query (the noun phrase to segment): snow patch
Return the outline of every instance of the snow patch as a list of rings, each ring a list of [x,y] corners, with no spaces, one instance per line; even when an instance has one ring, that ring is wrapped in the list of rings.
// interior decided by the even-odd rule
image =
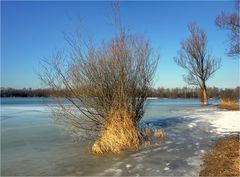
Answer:
[[[191,117],[194,118],[198,118],[194,121],[197,122],[209,122],[213,127],[216,133],[220,134],[224,133],[235,132],[239,132],[240,130],[240,111],[218,111],[213,110],[211,111],[206,111],[206,112],[199,115],[196,114]],[[210,131],[211,133],[213,132],[211,131]],[[190,125],[192,125],[191,123]]]
[[[130,164],[126,164],[126,168],[128,169],[132,167],[132,165]]]
[[[165,171],[169,170],[169,167],[165,167],[164,169]]]

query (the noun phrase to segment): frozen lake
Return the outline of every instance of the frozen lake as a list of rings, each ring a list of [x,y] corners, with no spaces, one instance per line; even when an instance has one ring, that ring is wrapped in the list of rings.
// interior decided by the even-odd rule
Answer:
[[[61,128],[57,127],[51,117],[51,113],[48,110],[46,104],[54,104],[51,100],[38,98],[1,98],[1,175],[8,176],[14,176],[18,175],[23,176],[29,175],[34,176],[50,176],[54,175],[61,176],[98,176],[100,175],[105,176],[109,175],[124,176],[197,176],[200,168],[202,154],[209,150],[209,146],[213,141],[227,133],[240,131],[239,124],[234,122],[226,127],[221,127],[221,122],[226,114],[239,117],[239,112],[236,113],[221,111],[211,106],[207,107],[202,107],[199,101],[194,99],[150,99],[148,102],[145,115],[141,122],[141,125],[147,124],[151,126],[164,129],[166,136],[165,140],[160,143],[160,146],[135,152],[128,152],[120,156],[96,156],[92,155],[88,152],[89,142],[85,142],[77,143],[73,141],[70,135]],[[217,100],[210,100],[211,104],[219,102]],[[216,122],[219,118],[220,121]]]

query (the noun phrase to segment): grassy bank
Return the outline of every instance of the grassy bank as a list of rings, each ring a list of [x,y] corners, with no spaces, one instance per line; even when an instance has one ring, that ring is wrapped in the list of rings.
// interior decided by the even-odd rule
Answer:
[[[240,154],[239,150],[240,144],[239,136],[229,136],[231,137],[224,138],[219,140],[215,143],[212,146],[212,148],[210,152],[206,154],[203,158],[203,162],[202,169],[199,174],[199,176],[240,176]]]

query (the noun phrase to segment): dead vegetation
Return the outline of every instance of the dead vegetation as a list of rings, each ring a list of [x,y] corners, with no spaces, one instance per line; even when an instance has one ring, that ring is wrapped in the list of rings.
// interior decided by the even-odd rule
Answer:
[[[112,110],[109,115],[106,123],[104,124],[100,133],[100,137],[93,145],[91,151],[92,152],[96,154],[102,154],[110,152],[116,154],[118,154],[122,152],[122,150],[127,149],[137,149],[140,145],[140,133],[136,127],[135,123],[131,117],[129,116],[131,116],[128,110],[126,108],[125,110],[121,109],[122,110]]]
[[[142,132],[137,128],[135,124],[132,120],[130,113],[126,110],[120,109],[122,110],[112,110],[109,115],[108,120],[104,125],[101,132],[100,131],[100,136],[94,144],[92,145],[91,152],[95,154],[101,155],[107,153],[120,154],[126,149],[130,150],[134,150],[151,147],[154,145],[159,144],[160,140],[164,139],[165,135],[162,129],[151,128],[147,127]]]
[[[213,144],[211,151],[203,157],[203,164],[202,169],[199,174],[199,176],[240,176],[240,144],[239,135],[235,136],[232,136],[218,140],[217,142]]]
[[[240,105],[235,102],[237,101],[230,99],[221,99],[220,103],[217,105],[216,106],[217,108],[222,109],[234,111],[240,111]]]
[[[151,144],[152,144],[157,141],[162,140],[165,138],[165,134],[163,130],[161,129],[153,128],[145,127],[141,133],[142,134],[142,138],[145,144],[149,142]]]
[[[154,137],[159,139],[163,139],[165,136],[164,131],[160,129],[154,129]]]

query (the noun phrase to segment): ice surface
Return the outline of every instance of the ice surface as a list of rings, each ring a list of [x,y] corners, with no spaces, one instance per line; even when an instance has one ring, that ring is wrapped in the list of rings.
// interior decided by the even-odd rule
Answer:
[[[42,104],[17,104],[19,105],[11,104],[1,105],[1,121],[2,151],[1,157],[2,163],[2,175],[7,176],[25,175],[36,176],[108,176],[108,175],[119,176],[197,176],[202,162],[201,158],[209,149],[212,142],[227,133],[232,132],[239,132],[240,118],[239,112],[226,111],[222,111],[212,107],[202,107],[197,100],[173,100],[169,99],[163,100],[153,99],[149,99],[145,115],[141,122],[141,126],[149,126],[155,128],[160,128],[164,130],[166,135],[165,141],[159,141],[159,146],[134,152],[131,151],[119,156],[94,156],[88,153],[89,142],[73,143],[69,134],[58,128],[51,119],[51,115],[48,109]]]

